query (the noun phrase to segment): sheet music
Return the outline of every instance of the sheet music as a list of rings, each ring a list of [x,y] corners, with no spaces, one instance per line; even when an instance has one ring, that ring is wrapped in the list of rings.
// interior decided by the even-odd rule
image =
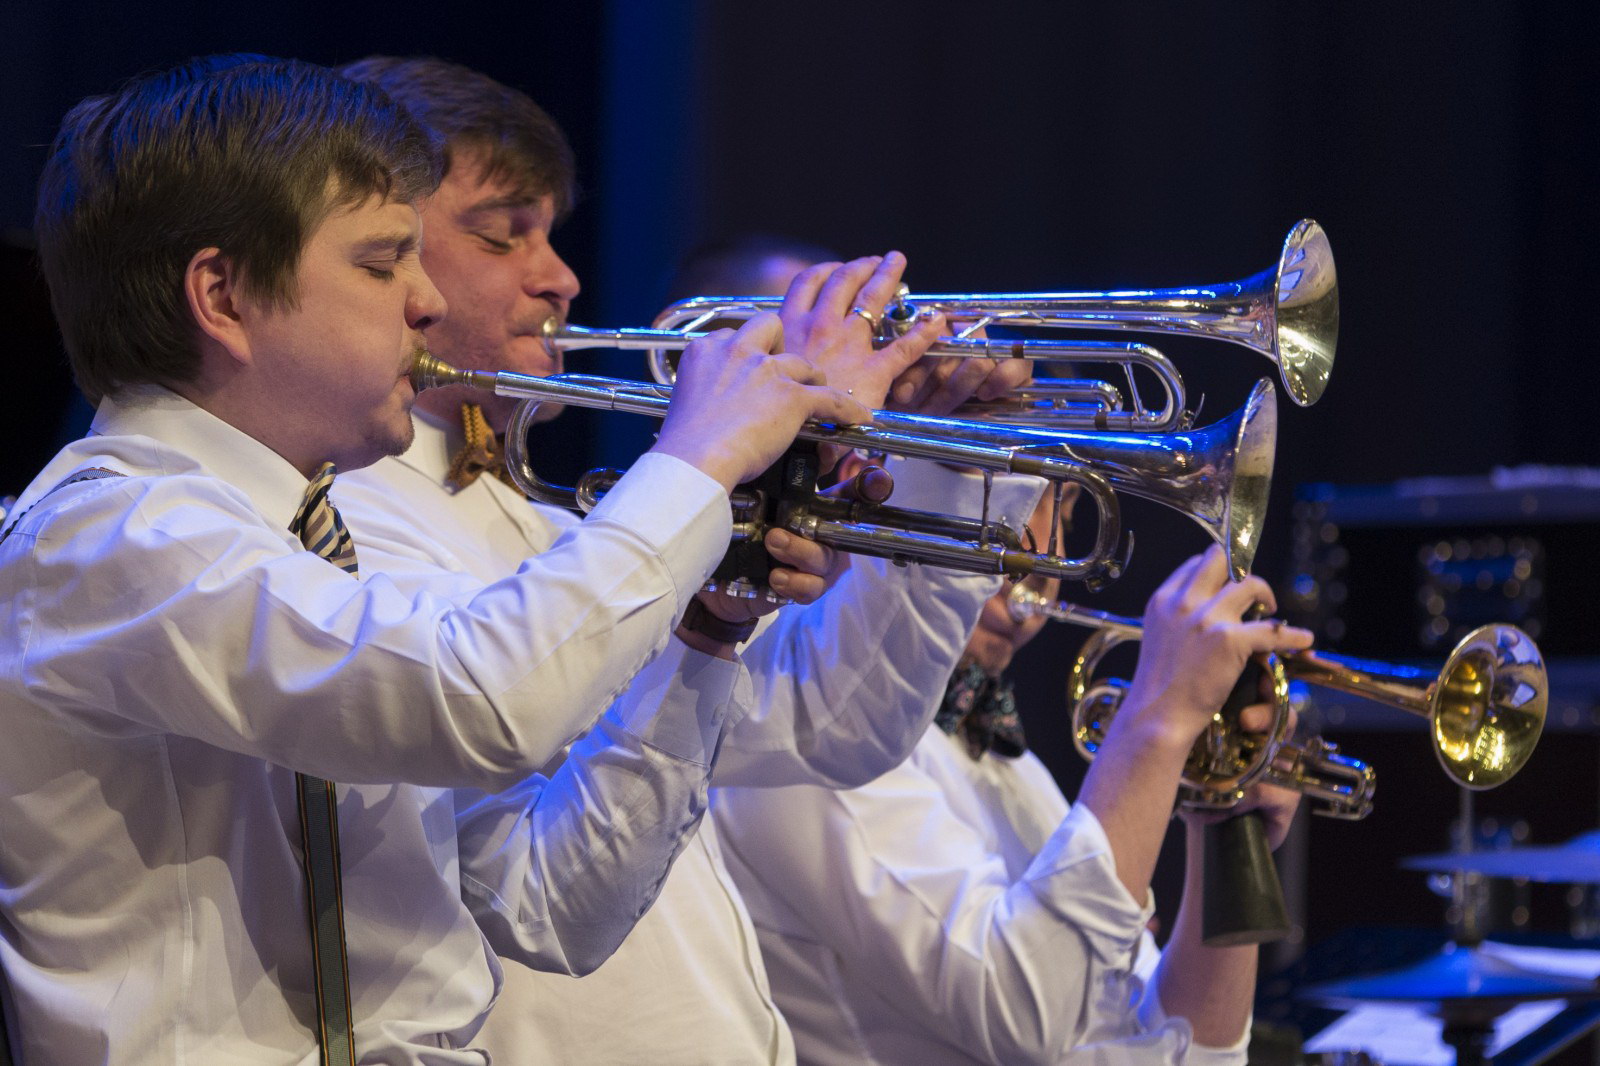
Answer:
[[[1591,979],[1600,977],[1600,950],[1582,950],[1525,946],[1486,941],[1479,947],[1481,951],[1528,970]]]
[[[1415,1007],[1401,1004],[1368,1004],[1353,1009],[1306,1042],[1305,1051],[1314,1053],[1345,1050],[1363,1050],[1386,1066],[1453,1066],[1456,1052],[1441,1040],[1442,1021]],[[1490,1056],[1496,1055],[1548,1021],[1566,1007],[1566,1001],[1539,1001],[1516,1007],[1496,1021],[1494,1038],[1488,1050]]]

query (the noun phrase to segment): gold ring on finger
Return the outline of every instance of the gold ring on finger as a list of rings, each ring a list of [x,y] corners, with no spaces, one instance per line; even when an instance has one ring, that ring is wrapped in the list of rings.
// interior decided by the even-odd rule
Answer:
[[[854,305],[847,314],[857,315],[865,320],[874,334],[878,332],[880,326],[881,316],[870,311],[860,305]]]

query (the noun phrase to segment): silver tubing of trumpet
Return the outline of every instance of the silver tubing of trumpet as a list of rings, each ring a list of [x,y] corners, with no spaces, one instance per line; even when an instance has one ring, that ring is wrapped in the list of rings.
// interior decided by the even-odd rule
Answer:
[[[1110,354],[1066,353],[1072,342],[984,340],[967,335],[987,325],[1176,333],[1228,341],[1250,348],[1275,363],[1287,393],[1296,404],[1307,407],[1319,400],[1330,378],[1337,344],[1339,310],[1336,268],[1328,239],[1319,224],[1306,218],[1290,229],[1275,266],[1239,281],[1203,286],[1163,289],[1017,293],[955,293],[904,295],[886,310],[884,340],[911,327],[919,316],[942,313],[964,324],[960,335],[939,341],[931,354],[1081,359],[1120,362]],[[654,326],[666,331],[694,330],[714,321],[740,318],[776,309],[782,301],[771,297],[701,296],[675,303],[657,316]],[[1174,369],[1150,366],[1171,392],[1170,405],[1182,409],[1182,386]],[[670,380],[663,353],[652,356],[652,370],[658,381]],[[1144,358],[1137,354],[1126,361],[1130,369]]]
[[[954,419],[941,426],[923,425],[912,431],[884,431],[877,427],[808,423],[799,434],[800,439],[887,452],[998,472],[1025,473],[1060,482],[1077,482],[1096,500],[1101,522],[1094,548],[1082,558],[1071,558],[1025,551],[1016,532],[990,522],[875,505],[868,511],[875,524],[836,514],[831,506],[819,501],[816,512],[796,519],[795,531],[849,551],[908,561],[920,561],[964,571],[1021,576],[1030,573],[1097,584],[1116,579],[1126,563],[1127,549],[1120,550],[1120,511],[1115,496],[1096,472],[1068,456],[1050,453],[1028,440],[1026,453],[987,443],[964,440],[961,432],[978,427]],[[462,385],[525,401],[514,411],[506,442],[506,468],[518,488],[536,500],[584,512],[603,492],[610,472],[590,471],[574,489],[553,485],[536,476],[526,453],[526,431],[543,401],[664,418],[670,401],[671,387],[601,377],[565,375],[551,377],[459,370],[422,351],[414,357],[411,380],[415,389]]]
[[[1226,549],[1232,574],[1242,578],[1253,559],[1265,511],[1277,425],[1271,382],[1262,380],[1239,412],[1212,427],[1167,435],[1033,430],[953,419],[875,412],[873,424],[857,426],[808,423],[798,436],[802,439],[973,467],[987,471],[1030,474],[1055,482],[1076,482],[1094,499],[1100,517],[1096,543],[1089,553],[1075,560],[982,543],[969,560],[983,572],[1042,575],[1098,583],[1115,579],[1125,564],[1128,547],[1121,547],[1119,491],[1146,497],[1190,515]],[[461,384],[534,403],[555,402],[664,418],[672,392],[668,386],[577,375],[547,377],[457,370],[424,352],[417,355],[411,377],[416,389]],[[525,492],[569,508],[577,506],[576,490],[559,490],[535,476],[525,454],[525,429],[532,419],[531,410],[518,409],[507,444],[507,469]],[[862,553],[873,543],[893,558],[905,547],[891,537],[868,538],[819,525],[817,537],[832,535],[854,542],[850,549]]]
[[[1270,381],[1262,378],[1253,389],[1245,404],[1231,415],[1209,426],[1170,434],[1141,434],[1045,429],[973,423],[966,433],[970,439],[1008,448],[1047,447],[1069,455],[1100,472],[1113,489],[1169,506],[1191,516],[1226,550],[1231,576],[1240,581],[1252,566],[1266,514],[1275,455],[1277,424],[1275,392]],[[925,417],[886,412],[875,415],[878,426],[916,427]]]
[[[1115,384],[1094,378],[1044,378],[1015,390],[1005,398],[988,401],[969,401],[960,408],[961,417],[1005,423],[1132,432],[1167,432],[1178,428],[1186,417],[1184,384],[1177,370],[1163,354],[1149,345],[1106,341],[1006,341],[963,337],[943,339],[928,350],[927,356],[962,358],[1024,358],[1051,363],[1109,363],[1121,367],[1126,380],[1127,402]],[[709,323],[699,316],[682,329],[646,328],[597,329],[547,320],[541,337],[552,357],[572,351],[594,349],[647,351],[650,373],[656,382],[671,385],[675,379],[674,357],[690,343],[707,335],[695,327]],[[1143,407],[1134,369],[1146,367],[1161,383],[1164,398],[1161,407]]]
[[[1286,390],[1297,405],[1308,406],[1320,399],[1331,373],[1338,332],[1338,297],[1336,272],[1329,242],[1319,224],[1309,219],[1298,222],[1286,237],[1277,265],[1240,281],[1185,288],[1070,292],[974,294],[936,294],[906,297],[897,313],[893,304],[889,313],[904,323],[919,314],[939,313],[978,324],[1172,332],[1229,341],[1259,352],[1277,365]]]

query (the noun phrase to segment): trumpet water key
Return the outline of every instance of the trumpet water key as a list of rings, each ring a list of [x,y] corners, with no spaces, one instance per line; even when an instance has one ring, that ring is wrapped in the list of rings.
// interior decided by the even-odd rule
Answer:
[[[1120,576],[1132,544],[1123,544],[1117,492],[1146,496],[1190,515],[1228,550],[1236,574],[1246,573],[1258,541],[1275,445],[1275,406],[1270,382],[1262,381],[1236,415],[1207,429],[1166,436],[1015,429],[983,423],[876,412],[871,425],[845,426],[812,422],[803,427],[799,438],[976,468],[981,471],[1032,474],[1058,484],[1077,483],[1095,501],[1098,517],[1094,546],[1080,558],[1025,547],[1015,531],[989,519],[937,514],[816,496],[813,483],[778,497],[758,487],[735,493],[736,537],[759,542],[766,528],[776,525],[841,550],[974,572],[1054,577],[1100,584]],[[418,388],[465,384],[523,400],[512,416],[506,442],[507,471],[531,498],[586,513],[621,475],[615,471],[591,470],[572,488],[547,483],[535,473],[527,455],[526,435],[541,401],[665,417],[671,387],[576,375],[549,377],[457,370],[423,352],[415,358],[411,381]]]

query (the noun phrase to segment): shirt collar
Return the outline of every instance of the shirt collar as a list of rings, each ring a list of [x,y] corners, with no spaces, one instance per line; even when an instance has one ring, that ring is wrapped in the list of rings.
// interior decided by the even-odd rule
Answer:
[[[147,385],[121,390],[116,397],[106,396],[100,403],[90,429],[91,437],[143,437],[167,446],[155,461],[161,474],[202,473],[216,477],[241,490],[260,514],[287,527],[299,507],[309,480],[273,449],[176,393],[159,386]]]

